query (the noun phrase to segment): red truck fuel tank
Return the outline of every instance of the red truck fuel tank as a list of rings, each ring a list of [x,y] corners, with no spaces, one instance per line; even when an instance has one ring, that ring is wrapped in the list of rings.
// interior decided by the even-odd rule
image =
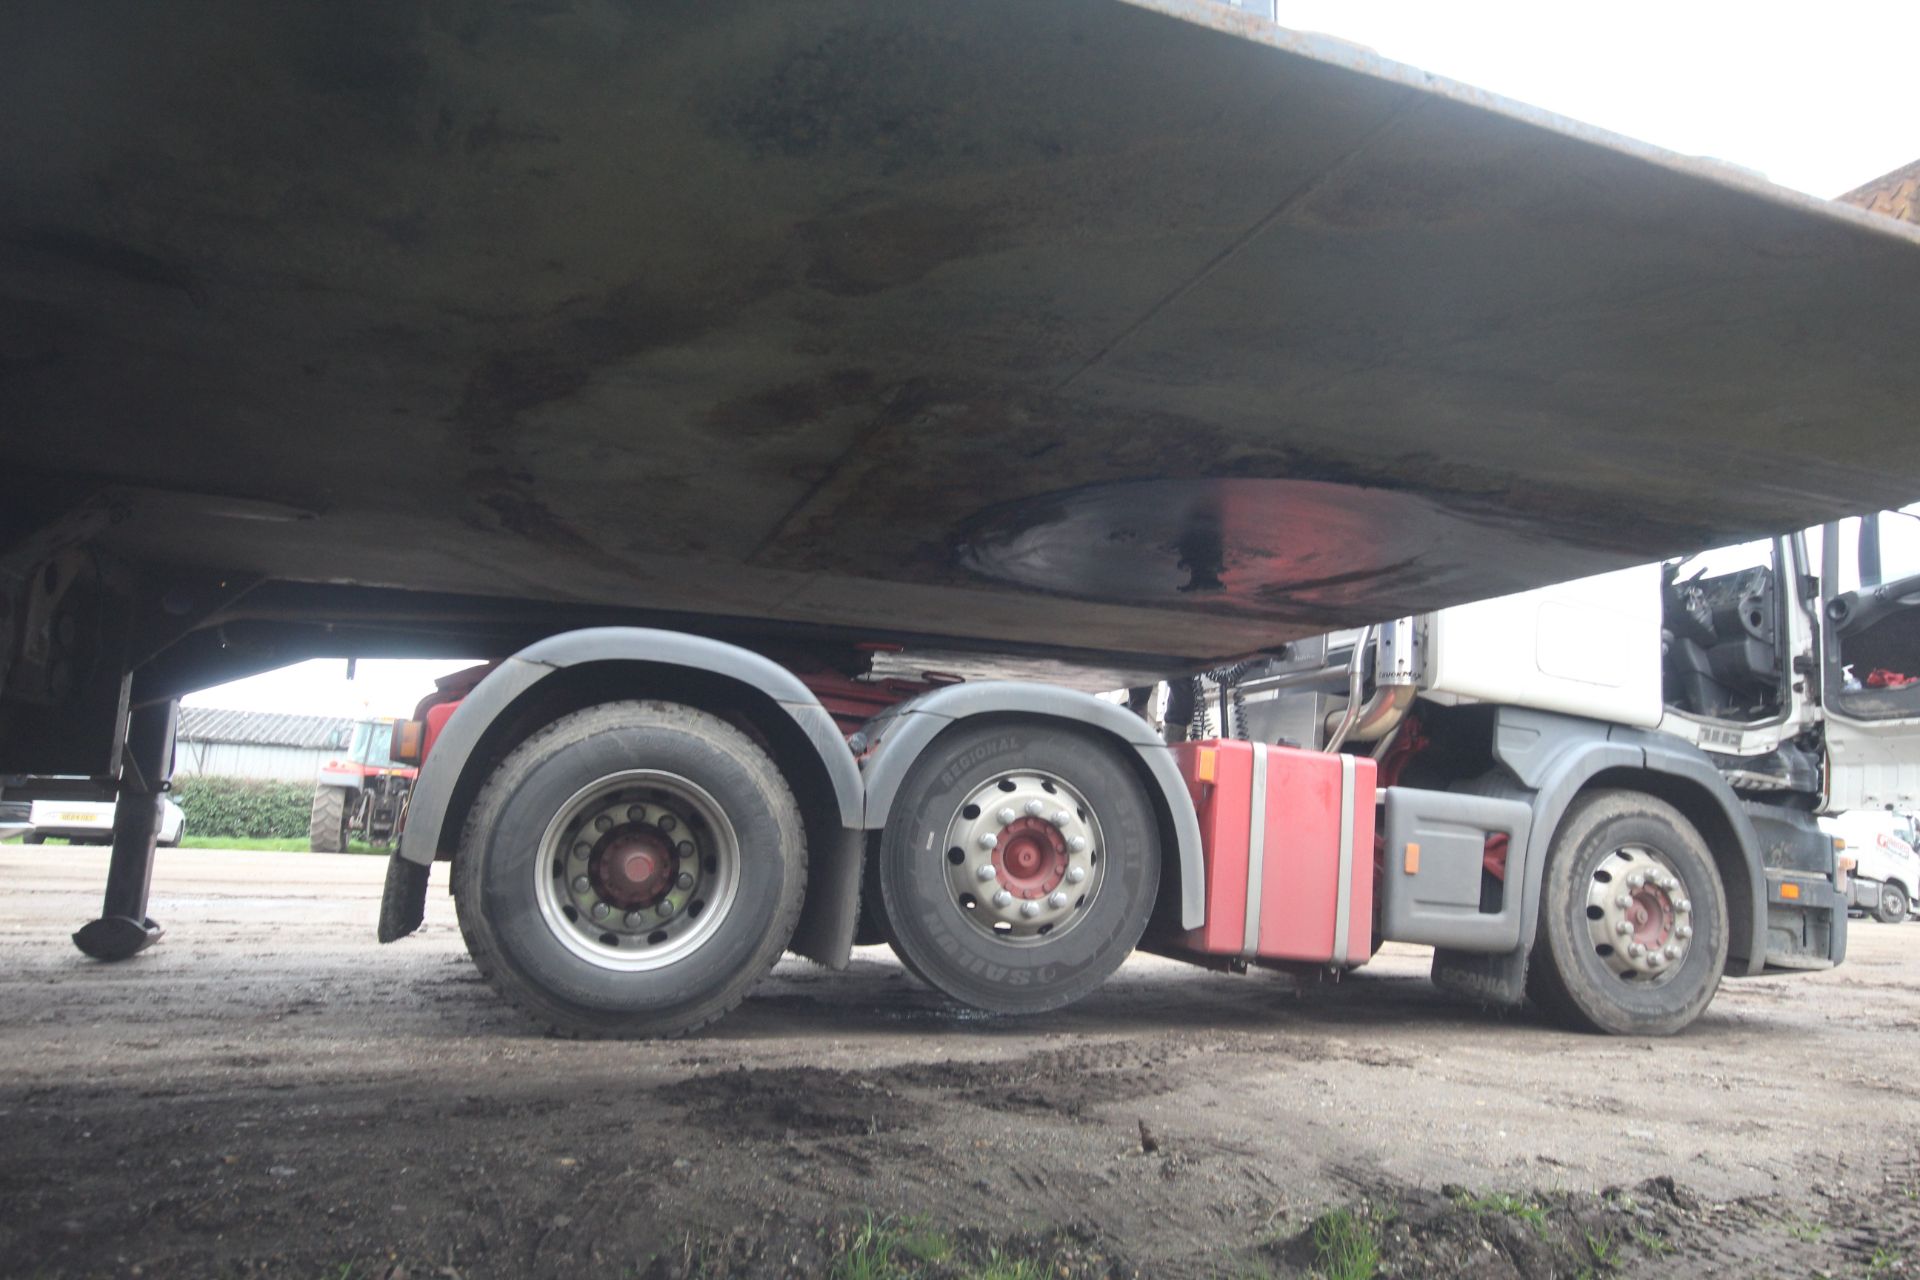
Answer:
[[[1372,953],[1375,791],[1376,769],[1373,759],[1231,740],[1210,740],[1177,745],[1173,748],[1198,810],[1206,868],[1206,922],[1184,936],[1187,947],[1204,954],[1343,965],[1363,964]]]

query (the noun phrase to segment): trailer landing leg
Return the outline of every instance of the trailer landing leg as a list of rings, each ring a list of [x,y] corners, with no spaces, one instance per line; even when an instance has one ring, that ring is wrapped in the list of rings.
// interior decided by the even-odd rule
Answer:
[[[165,931],[146,915],[162,798],[171,772],[178,703],[170,702],[137,708],[131,713],[119,798],[115,813],[111,856],[101,918],[89,922],[72,935],[75,945],[86,955],[104,961],[125,960],[159,941]]]

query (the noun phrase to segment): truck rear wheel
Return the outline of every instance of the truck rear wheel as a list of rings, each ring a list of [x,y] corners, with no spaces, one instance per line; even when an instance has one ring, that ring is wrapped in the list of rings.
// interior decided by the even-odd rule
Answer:
[[[1668,1035],[1687,1027],[1713,999],[1724,971],[1728,942],[1725,896],[1718,871],[1700,834],[1677,809],[1656,797],[1628,790],[1605,790],[1577,798],[1557,830],[1544,872],[1539,929],[1528,977],[1529,995],[1547,1013],[1576,1028],[1626,1035]]]
[[[1896,924],[1903,922],[1907,917],[1911,908],[1911,904],[1901,886],[1891,881],[1882,883],[1879,904],[1875,911],[1876,918],[1883,923]]]
[[[1061,1007],[1090,992],[1123,962],[1143,933],[1157,892],[1160,864],[1158,824],[1136,774],[1113,744],[1087,733],[1046,725],[1002,722],[952,729],[931,745],[906,775],[883,834],[878,875],[890,944],[913,972],[957,1001],[996,1012],[1031,1013]]]
[[[310,824],[309,839],[311,851],[319,853],[339,853],[347,850],[349,837],[348,824],[354,807],[351,802],[352,792],[347,788],[325,785],[316,788],[310,810]]]
[[[564,716],[522,743],[496,768],[477,796],[454,861],[453,886],[460,925],[477,968],[503,996],[557,1034],[603,1036],[671,1036],[695,1030],[732,1009],[776,961],[794,932],[805,884],[805,845],[798,805],[773,761],[739,729],[703,711],[664,702],[608,703]]]

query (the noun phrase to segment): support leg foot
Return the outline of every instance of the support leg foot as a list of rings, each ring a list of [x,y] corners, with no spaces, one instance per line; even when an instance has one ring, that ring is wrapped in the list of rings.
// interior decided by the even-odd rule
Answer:
[[[123,916],[108,916],[91,921],[72,935],[73,942],[80,951],[96,960],[109,961],[125,960],[156,943],[164,936],[164,929],[150,918],[137,921]]]

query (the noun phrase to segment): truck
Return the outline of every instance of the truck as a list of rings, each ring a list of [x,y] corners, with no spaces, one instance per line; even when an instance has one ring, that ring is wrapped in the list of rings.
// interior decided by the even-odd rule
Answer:
[[[1576,1027],[1637,1034],[1677,1032],[1701,1013],[1724,978],[1825,970],[1845,957],[1847,909],[1863,900],[1819,814],[1913,803],[1920,776],[1920,664],[1920,509],[1885,514],[1295,642],[1169,695],[1159,730],[1117,705],[1042,687],[956,685],[914,693],[848,732],[870,813],[863,867],[868,941],[885,940],[913,972],[958,1001],[1000,1012],[1042,1011],[1082,995],[1136,946],[1200,963],[1338,974],[1363,965],[1383,941],[1431,945],[1435,983],[1501,1006],[1531,1002]],[[529,959],[553,932],[580,957],[608,965],[700,935],[685,913],[731,902],[734,846],[711,858],[704,840],[724,819],[686,777],[649,786],[625,770],[581,784],[556,816],[536,809],[531,897],[517,862],[489,898],[484,858],[514,856],[486,844],[454,847],[456,906],[483,968],[508,997],[573,1030],[602,1025],[550,1002]],[[448,727],[474,734],[460,694],[441,690],[395,731],[395,757],[422,760],[437,778]],[[390,907],[418,876],[425,845],[403,845]],[[1197,869],[1179,862],[1198,827]]]
[[[447,858],[474,956],[506,995],[562,1031],[684,1033],[730,1008],[782,949],[843,965],[854,938],[887,935],[931,982],[985,1008],[1050,1009],[1087,991],[1138,942],[1231,963],[1351,967],[1371,946],[1371,828],[1448,813],[1519,848],[1520,799],[1397,782],[1383,804],[1370,755],[1233,739],[1172,744],[1098,692],[1260,661],[1326,630],[1420,614],[1911,500],[1920,373],[1903,340],[1920,325],[1920,228],[1618,137],[1206,0],[751,0],[593,12],[509,5],[316,11],[214,0],[185,19],[145,6],[42,6],[1,20],[0,271],[0,788],[5,798],[118,800],[103,910],[74,936],[85,955],[120,961],[151,945],[152,838],[181,694],[308,657],[479,656],[492,660],[425,751],[381,910],[383,937],[418,925],[430,863]],[[1727,952],[1749,968],[1771,963],[1730,908],[1683,962],[1685,1007],[1592,1018],[1655,1031],[1684,1023]],[[1332,896],[1326,919],[1296,926],[1268,849]],[[1421,848],[1451,867],[1468,835]]]

